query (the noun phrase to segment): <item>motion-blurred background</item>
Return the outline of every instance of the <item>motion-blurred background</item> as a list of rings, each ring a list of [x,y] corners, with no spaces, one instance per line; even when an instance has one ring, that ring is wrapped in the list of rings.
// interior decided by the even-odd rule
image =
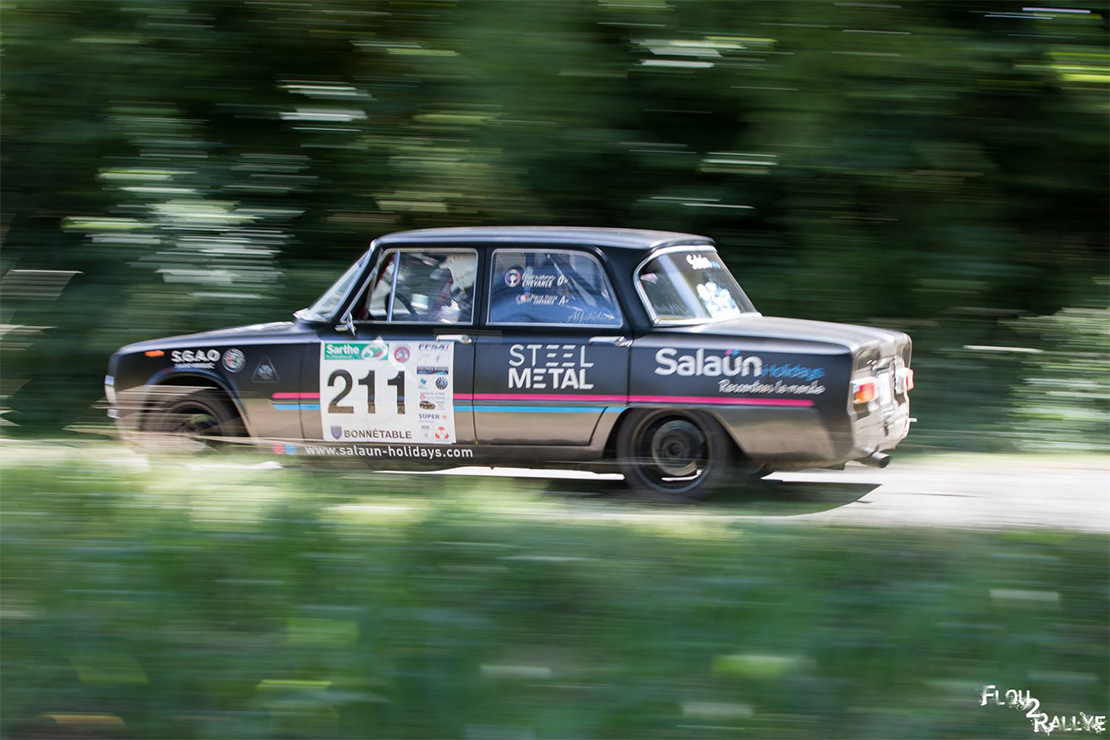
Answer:
[[[1108,6],[1090,1],[1046,8],[1015,2],[727,2],[680,0],[456,1],[278,0],[52,0],[5,3],[3,10],[3,398],[5,423],[51,432],[76,422],[97,399],[108,353],[130,341],[256,321],[282,320],[314,299],[376,236],[403,228],[476,224],[600,225],[693,231],[715,237],[745,290],[764,314],[890,325],[913,335],[918,379],[914,444],[962,448],[1021,444],[1083,445],[1107,439],[1108,91]]]
[[[983,453],[1016,471],[1044,452],[1103,453],[1110,431],[1107,276],[1109,48],[1107,3],[604,0],[6,0],[2,5],[2,192],[0,268],[4,523],[2,727],[11,738],[170,737],[856,737],[1023,736],[1032,729],[1020,711],[978,704],[981,684],[1032,691],[1052,714],[1107,711],[1107,539],[1068,531],[820,529],[653,511],[603,520],[535,484],[489,485],[233,463],[150,461],[78,431],[104,431],[101,381],[110,352],[131,341],[287,317],[313,300],[376,236],[406,228],[479,224],[597,225],[685,230],[711,236],[762,313],[893,327],[913,335],[916,425],[902,451]],[[819,487],[760,504],[772,514],[794,515],[860,499],[861,491]],[[1077,480],[1066,464],[1044,475],[1046,501]]]

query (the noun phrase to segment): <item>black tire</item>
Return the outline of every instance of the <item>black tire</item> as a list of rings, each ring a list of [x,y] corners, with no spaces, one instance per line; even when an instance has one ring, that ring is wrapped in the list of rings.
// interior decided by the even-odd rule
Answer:
[[[666,409],[633,410],[622,423],[616,439],[616,454],[627,485],[634,492],[654,499],[675,502],[691,502],[703,499],[727,481],[736,457],[736,449],[727,433],[716,420],[707,414]]]
[[[155,434],[159,445],[177,452],[210,452],[227,446],[226,438],[244,436],[243,426],[237,412],[220,392],[206,389],[196,391],[168,400],[153,413],[148,429]]]

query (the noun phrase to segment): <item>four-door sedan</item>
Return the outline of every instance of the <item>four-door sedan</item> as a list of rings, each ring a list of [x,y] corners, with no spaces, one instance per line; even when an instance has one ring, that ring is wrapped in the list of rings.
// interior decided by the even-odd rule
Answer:
[[[909,429],[910,339],[900,332],[843,324],[764,317],[752,305],[707,237],[658,231],[573,228],[501,227],[415,230],[382,237],[311,307],[297,312],[294,321],[227,329],[132,344],[112,356],[106,382],[108,398],[125,438],[148,433],[205,441],[234,437],[271,446],[280,454],[362,459],[373,464],[422,462],[445,468],[469,464],[562,465],[614,460],[632,489],[680,500],[698,498],[728,479],[810,467],[838,467],[853,459],[881,467]]]

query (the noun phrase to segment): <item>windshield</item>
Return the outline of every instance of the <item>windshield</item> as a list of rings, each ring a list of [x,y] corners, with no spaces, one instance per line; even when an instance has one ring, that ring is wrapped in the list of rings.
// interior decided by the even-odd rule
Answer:
[[[364,255],[355,263],[309,308],[299,313],[300,317],[308,321],[327,321],[331,319],[334,313],[359,276],[366,261],[368,254]]]
[[[665,252],[646,263],[637,276],[638,286],[656,323],[703,321],[715,321],[738,317],[744,313],[757,313],[716,252],[710,248]]]

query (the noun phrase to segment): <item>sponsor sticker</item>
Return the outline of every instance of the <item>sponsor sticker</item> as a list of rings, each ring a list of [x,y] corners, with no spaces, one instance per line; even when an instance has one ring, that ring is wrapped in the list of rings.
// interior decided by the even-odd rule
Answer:
[[[475,450],[468,447],[437,446],[393,445],[367,445],[358,443],[349,445],[321,445],[305,444],[302,449],[304,454],[312,456],[345,457],[390,458],[416,460],[461,459],[473,459]],[[279,454],[295,454],[298,450],[292,445],[274,445],[274,451]]]
[[[702,303],[713,318],[727,318],[739,316],[741,312],[729,290],[710,280],[697,285],[696,291]]]
[[[170,352],[171,360],[177,369],[214,369],[215,365],[220,359],[220,350],[212,349],[205,350],[174,350]]]
[[[274,383],[279,382],[280,378],[275,367],[268,356],[264,356],[260,361],[252,376],[252,381],[256,383]]]
[[[327,342],[323,343],[324,360],[330,360],[359,359],[368,360],[385,359],[388,355],[388,344],[382,341],[366,343],[344,342]]]
[[[545,389],[560,390],[565,389],[586,390],[595,388],[588,372],[595,364],[587,359],[587,346],[575,344],[514,344],[509,349],[508,389]]]
[[[225,351],[222,359],[223,365],[229,372],[236,373],[240,371],[245,367],[246,360],[244,353],[240,349],[233,348]]]
[[[700,377],[718,379],[718,391],[727,394],[756,395],[820,395],[827,389],[819,381],[826,376],[826,368],[805,366],[797,363],[766,363],[758,356],[743,356],[738,349],[719,351],[700,349],[693,351],[665,348],[656,351],[654,373],[661,376]]]
[[[709,259],[700,254],[687,254],[686,259],[687,263],[695,270],[700,270],[722,267],[718,261]]]

